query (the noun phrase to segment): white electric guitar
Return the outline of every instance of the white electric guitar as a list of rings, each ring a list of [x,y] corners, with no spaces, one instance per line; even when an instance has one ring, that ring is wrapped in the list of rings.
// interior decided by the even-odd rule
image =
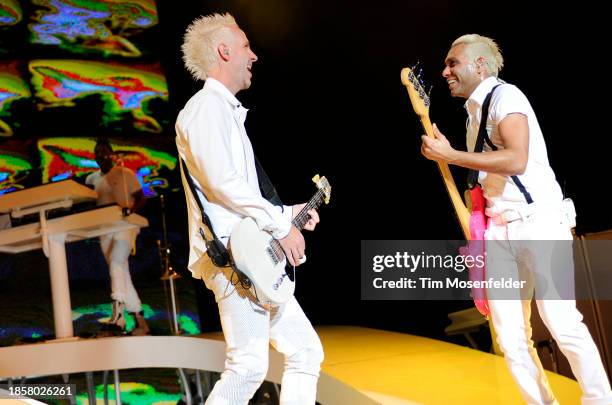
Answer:
[[[294,293],[295,285],[294,279],[295,269],[290,267],[286,269],[287,261],[280,243],[267,232],[259,229],[255,221],[251,217],[246,217],[234,227],[230,237],[229,244],[230,252],[236,269],[249,279],[255,288],[256,297],[262,302],[269,302],[275,304],[281,304],[289,300]],[[315,175],[312,180],[317,186],[318,190],[310,200],[291,222],[300,231],[310,218],[308,211],[312,209],[316,209],[324,202],[329,203],[331,192],[331,187],[326,178]]]

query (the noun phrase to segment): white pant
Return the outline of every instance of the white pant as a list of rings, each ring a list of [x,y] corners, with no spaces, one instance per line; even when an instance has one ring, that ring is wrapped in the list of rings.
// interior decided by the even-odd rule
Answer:
[[[100,245],[108,266],[111,282],[111,299],[124,303],[128,312],[141,312],[141,302],[132,282],[130,273],[128,260],[135,240],[138,232],[137,230],[126,230],[100,236]]]
[[[487,241],[487,271],[517,280],[528,280],[529,293],[551,279],[552,264],[562,256],[562,262],[574,263],[571,249],[553,250],[554,242],[543,244],[529,242],[530,240],[567,241],[573,239],[568,225],[562,221],[559,209],[536,212],[525,220],[518,220],[505,225],[500,225],[490,221],[485,237]],[[532,330],[530,324],[530,300],[524,298],[532,296],[523,291],[514,299],[490,299],[489,304],[498,344],[504,353],[507,364],[524,397],[528,404],[557,404],[531,340]],[[538,311],[543,321],[563,353],[568,359],[573,372],[583,392],[582,403],[590,405],[612,404],[612,392],[599,353],[588,330],[582,321],[582,316],[571,299],[558,300],[545,298],[536,300]],[[569,247],[566,241],[555,244]]]
[[[267,373],[269,356],[269,344],[285,355],[285,365],[282,380],[280,403],[284,405],[314,405],[316,398],[316,387],[323,355],[322,345],[315,331],[294,297],[282,306],[264,307],[255,300],[250,291],[244,290],[238,283],[235,287],[232,283],[237,281],[236,276],[231,280],[231,270],[227,268],[216,268],[206,256],[201,260],[205,284],[214,294],[219,307],[220,318],[226,343],[226,356],[225,369],[206,402],[207,405],[246,405],[263,381]]]

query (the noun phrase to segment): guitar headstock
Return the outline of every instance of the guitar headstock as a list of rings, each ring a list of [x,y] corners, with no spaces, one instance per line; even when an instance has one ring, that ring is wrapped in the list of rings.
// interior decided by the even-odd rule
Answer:
[[[328,181],[325,176],[320,177],[317,173],[312,179],[312,181],[316,184],[317,188],[323,192],[324,196],[324,200],[326,204],[328,204],[330,200],[331,194],[331,187]]]
[[[425,92],[423,82],[420,76],[422,71],[415,73],[415,70],[418,64],[410,68],[404,68],[401,72],[401,79],[408,91],[412,106],[416,114],[420,117],[427,117],[428,115],[430,103],[430,95]]]

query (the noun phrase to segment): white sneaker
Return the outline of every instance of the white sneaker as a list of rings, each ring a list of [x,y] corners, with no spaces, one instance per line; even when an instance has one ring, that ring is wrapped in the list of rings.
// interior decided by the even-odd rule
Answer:
[[[106,328],[121,332],[125,332],[126,322],[124,314],[125,305],[121,302],[114,300],[112,303],[112,313],[110,319],[106,323]]]

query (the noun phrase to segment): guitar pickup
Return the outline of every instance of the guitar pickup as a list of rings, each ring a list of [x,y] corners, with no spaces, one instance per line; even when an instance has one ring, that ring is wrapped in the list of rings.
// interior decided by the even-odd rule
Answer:
[[[273,247],[268,247],[266,250],[271,259],[275,266],[276,265],[280,262],[280,257],[279,257],[274,249],[271,248]]]

